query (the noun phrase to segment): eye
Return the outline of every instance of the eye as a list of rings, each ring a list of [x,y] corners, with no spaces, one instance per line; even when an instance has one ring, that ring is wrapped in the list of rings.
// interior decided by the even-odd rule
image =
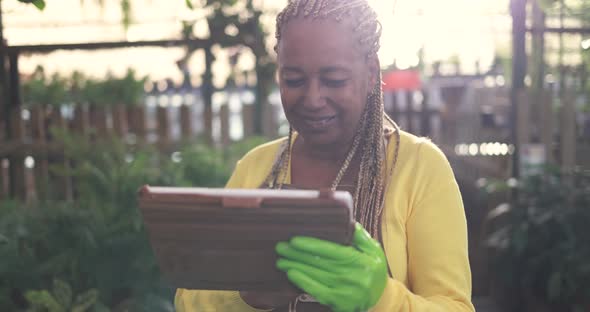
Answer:
[[[345,86],[348,80],[349,79],[329,79],[323,78],[325,79],[322,79],[323,84],[331,88],[339,88]]]
[[[284,79],[285,84],[289,87],[294,88],[302,86],[305,82],[305,79],[301,78],[299,79]]]

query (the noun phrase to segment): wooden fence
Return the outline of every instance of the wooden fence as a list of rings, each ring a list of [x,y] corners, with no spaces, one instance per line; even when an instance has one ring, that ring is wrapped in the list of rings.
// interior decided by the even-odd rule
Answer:
[[[63,186],[54,197],[72,200],[73,194],[71,181],[51,175],[49,168],[52,164],[68,165],[68,161],[63,157],[63,148],[52,136],[50,128],[64,129],[86,136],[90,141],[106,137],[116,137],[122,139],[129,144],[148,144],[164,151],[174,152],[186,142],[193,141],[199,135],[205,135],[202,108],[196,103],[184,104],[171,101],[159,101],[160,94],[146,100],[146,105],[136,106],[89,106],[81,105],[57,107],[50,107],[38,105],[16,111],[11,118],[12,139],[0,143],[0,199],[12,197],[30,200],[39,197],[38,191],[45,189],[47,183]],[[431,104],[425,92],[399,92],[385,94],[385,110],[406,131],[419,135],[429,137],[446,151],[453,164],[462,161],[463,157],[456,157],[453,147],[454,139],[443,135],[454,124],[454,120],[443,114],[439,106]],[[237,110],[226,102],[214,109],[212,136],[211,140],[221,145],[226,145],[231,141],[230,134],[232,128],[240,127],[243,136],[247,137],[253,135],[253,105],[243,105]],[[276,136],[281,113],[278,105],[272,105],[265,113],[266,134],[270,137]],[[469,164],[469,166],[479,166],[486,169],[480,173],[499,173],[497,166],[489,169],[490,158],[482,159],[480,164]],[[505,166],[505,162],[498,165]]]
[[[209,137],[203,127],[203,115],[194,112],[203,110],[194,105],[186,105],[96,106],[77,105],[71,106],[53,107],[38,105],[18,110],[11,117],[11,139],[0,143],[0,199],[13,198],[32,200],[39,198],[41,190],[47,190],[47,184],[60,186],[51,197],[68,200],[73,198],[72,180],[51,173],[50,166],[58,164],[67,167],[72,164],[64,157],[63,145],[53,135],[53,129],[60,129],[82,135],[91,141],[115,137],[130,145],[152,145],[164,152],[173,152],[188,142],[194,142],[199,135],[214,144],[227,144],[230,140],[230,127],[236,127],[230,121],[239,117],[241,124],[240,132],[245,136],[251,136],[253,132],[253,119],[254,109],[252,105],[242,105],[240,110],[231,112],[228,104],[222,104],[214,112],[212,123],[216,129],[215,138]],[[277,128],[276,107],[273,106],[266,115],[266,122]],[[269,136],[276,136],[276,133],[268,132]]]
[[[169,103],[163,106],[155,95],[145,106],[87,106],[83,105],[52,107],[38,105],[16,111],[11,118],[12,139],[0,143],[0,198],[13,197],[30,200],[39,196],[38,192],[47,183],[63,185],[57,198],[71,199],[73,195],[71,181],[57,181],[58,177],[51,175],[49,168],[51,164],[69,165],[63,156],[63,149],[48,130],[53,127],[65,129],[84,135],[90,140],[113,136],[124,139],[128,144],[146,144],[157,146],[160,150],[173,152],[186,142],[195,140],[196,136],[205,134],[202,110],[197,104]],[[489,139],[494,137],[494,131],[497,141],[505,142],[506,129],[485,131],[469,129],[458,131],[457,127],[463,124],[478,124],[481,117],[476,109],[473,115],[462,115],[444,108],[430,100],[427,92],[400,92],[385,94],[385,110],[405,130],[415,134],[429,137],[443,149],[450,161],[458,179],[473,184],[478,178],[487,177],[502,179],[510,177],[511,159],[510,155],[457,154],[456,145],[461,143],[482,144],[484,139],[473,137],[471,142],[462,141],[461,137],[449,135],[455,133],[477,132]],[[570,100],[566,101],[561,115],[548,115],[548,95],[542,98],[541,116],[531,114],[528,105],[520,106],[519,135],[519,144],[527,144],[532,136],[530,128],[533,119],[542,119],[537,136],[549,147],[547,160],[565,164],[580,163],[586,158],[582,154],[590,144],[577,144],[582,138],[575,139],[575,122],[570,121],[576,117]],[[222,103],[214,110],[212,140],[219,144],[228,144],[231,140],[231,129],[238,127],[243,136],[247,137],[253,134],[253,105],[243,105],[237,110],[227,103]],[[275,105],[265,115],[269,137],[277,136],[280,108]],[[506,102],[507,92],[487,91],[476,97],[474,101],[485,103]],[[530,95],[523,94],[526,103],[532,101]],[[556,125],[562,125],[560,132],[554,131]],[[560,133],[557,137],[551,133]]]

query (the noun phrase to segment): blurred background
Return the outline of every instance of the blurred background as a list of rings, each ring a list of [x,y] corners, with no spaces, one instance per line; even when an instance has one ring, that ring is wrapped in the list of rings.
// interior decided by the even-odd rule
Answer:
[[[252,147],[288,133],[275,78],[274,19],[287,0],[1,0],[0,9],[0,311],[172,311],[172,291],[161,278],[137,209],[136,192],[142,184],[223,187],[237,160]],[[461,188],[468,224],[474,300],[479,311],[590,311],[590,186],[589,180],[590,159],[590,0],[373,0],[383,25],[380,56],[383,72],[386,111],[406,131],[431,138],[446,153]]]

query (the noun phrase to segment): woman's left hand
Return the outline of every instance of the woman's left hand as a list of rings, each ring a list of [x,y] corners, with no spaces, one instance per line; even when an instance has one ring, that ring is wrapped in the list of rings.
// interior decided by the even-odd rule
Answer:
[[[350,312],[365,311],[376,305],[384,291],[388,275],[387,262],[383,251],[379,243],[373,239],[358,222],[355,227],[353,246],[346,246],[310,237],[294,237],[288,242],[281,242],[277,244],[276,251],[281,257],[277,262],[277,267],[286,273],[290,281],[313,297],[322,304],[330,306],[335,312]]]

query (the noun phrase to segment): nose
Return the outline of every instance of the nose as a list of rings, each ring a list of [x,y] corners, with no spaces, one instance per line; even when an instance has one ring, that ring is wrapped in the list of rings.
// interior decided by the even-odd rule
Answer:
[[[323,94],[323,89],[319,80],[319,79],[315,78],[310,80],[307,90],[304,105],[307,110],[319,110],[323,108],[326,104],[327,100],[325,94]]]

